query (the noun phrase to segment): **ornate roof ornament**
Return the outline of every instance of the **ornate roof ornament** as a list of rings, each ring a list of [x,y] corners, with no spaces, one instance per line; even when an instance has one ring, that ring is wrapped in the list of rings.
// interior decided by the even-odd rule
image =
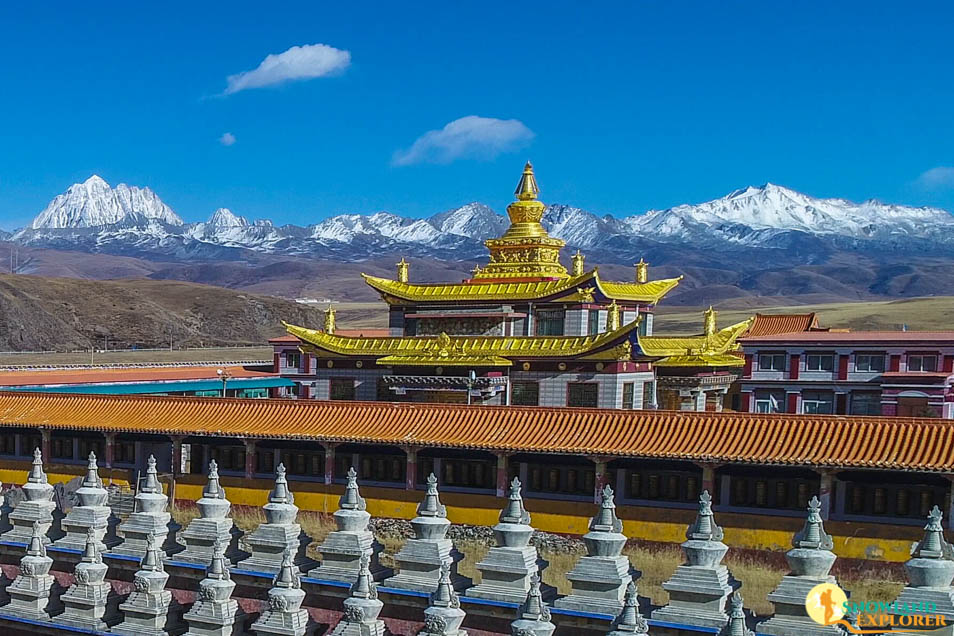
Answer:
[[[417,508],[417,515],[421,517],[427,517],[446,518],[446,507],[440,503],[438,488],[438,481],[434,473],[430,473],[426,480],[427,486],[427,490],[423,499]]]
[[[526,525],[530,525],[530,516],[524,506],[521,494],[522,485],[518,477],[514,477],[511,483],[509,491],[508,503],[501,512],[499,519],[499,523],[521,524]]]
[[[648,272],[649,264],[640,257],[640,261],[634,265],[635,271],[635,282],[639,284],[648,283]]]
[[[36,448],[34,451],[31,471],[28,477],[28,483],[33,483],[44,484],[48,483],[46,475],[43,470],[42,454],[40,448]]]
[[[336,327],[336,311],[333,306],[329,305],[327,309],[324,312],[324,329],[325,333],[334,334]]]
[[[648,634],[648,622],[646,618],[640,615],[638,608],[637,589],[636,583],[631,581],[627,586],[624,598],[623,607],[612,624],[613,631],[611,633],[615,636],[618,634],[631,634],[638,636]]]
[[[88,457],[87,473],[82,485],[89,488],[101,488],[102,482],[98,474],[98,470],[97,461],[95,453],[91,451]]]
[[[704,333],[707,340],[711,340],[717,331],[717,313],[711,305],[704,312]]]
[[[932,559],[954,559],[954,551],[949,543],[944,539],[942,522],[942,514],[939,507],[935,505],[928,515],[928,523],[924,528],[925,532],[924,536],[912,551],[913,558]]]
[[[804,526],[802,530],[794,535],[792,543],[794,548],[822,550],[830,551],[833,547],[833,541],[830,535],[826,534],[824,530],[823,523],[820,513],[821,503],[817,496],[813,496],[808,505],[808,515]]]
[[[284,552],[280,570],[273,579],[273,587],[288,589],[300,589],[300,578],[298,570],[293,561],[293,554],[291,550],[287,550]]]
[[[688,540],[716,541],[717,542],[722,540],[724,535],[723,530],[715,522],[711,507],[711,496],[707,490],[704,490],[700,496],[698,513],[696,519],[692,525],[687,529],[686,536]]]
[[[294,499],[288,487],[286,476],[286,469],[283,463],[279,463],[276,469],[276,476],[274,486],[269,496],[269,502],[279,504],[292,504]]]
[[[617,331],[621,325],[621,314],[620,307],[614,298],[608,308],[606,330],[609,332]]]
[[[409,264],[403,256],[400,261],[396,264],[397,272],[397,281],[403,283],[407,283],[409,279]]]
[[[614,492],[610,486],[606,483],[600,494],[601,498],[600,509],[597,515],[590,519],[589,530],[597,532],[605,532],[622,533],[623,525],[616,515],[615,511]]]
[[[357,472],[352,465],[347,474],[347,482],[345,490],[339,500],[339,508],[346,510],[366,510],[366,502],[360,495],[357,480]]]
[[[577,277],[581,276],[585,273],[584,264],[584,256],[579,249],[571,258],[571,277]]]
[[[162,493],[162,487],[158,480],[157,463],[154,455],[150,455],[147,461],[147,467],[145,480],[144,484],[140,487],[140,492],[145,493]]]

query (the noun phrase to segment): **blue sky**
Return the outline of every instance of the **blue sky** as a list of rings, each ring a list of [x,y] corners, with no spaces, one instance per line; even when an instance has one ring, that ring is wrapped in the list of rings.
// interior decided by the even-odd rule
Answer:
[[[954,207],[954,55],[950,46],[954,4],[752,2],[748,3],[300,3],[60,3],[0,4],[0,52],[3,98],[0,102],[0,225],[10,228],[26,222],[67,186],[96,172],[110,182],[150,186],[187,221],[203,220],[219,205],[249,217],[305,224],[335,213],[386,210],[419,217],[478,199],[503,211],[526,158],[535,162],[544,200],[620,215],[714,198],[740,187],[772,181],[814,195]]]

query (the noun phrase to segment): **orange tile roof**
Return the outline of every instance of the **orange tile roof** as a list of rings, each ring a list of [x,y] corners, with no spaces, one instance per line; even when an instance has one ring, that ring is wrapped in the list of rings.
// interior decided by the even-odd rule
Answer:
[[[118,396],[0,392],[0,425],[109,432],[158,432],[173,435],[224,436],[366,443],[513,452],[528,452],[797,466],[930,471],[954,472],[954,422],[936,419],[695,412],[561,409],[368,402],[329,402],[270,399],[243,399],[142,396]]]
[[[194,367],[147,367],[68,369],[19,371],[0,371],[0,386],[22,386],[150,382],[218,379],[217,368],[225,368],[232,378],[256,378],[278,376],[270,370],[264,371],[254,367],[232,366],[219,367],[213,366],[198,366]]]
[[[743,334],[745,338],[807,331],[818,328],[818,319],[816,314],[812,312],[807,314],[756,314],[748,331]]]

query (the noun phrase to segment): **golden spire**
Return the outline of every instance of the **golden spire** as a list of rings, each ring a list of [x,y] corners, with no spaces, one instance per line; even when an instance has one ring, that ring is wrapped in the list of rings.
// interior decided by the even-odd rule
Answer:
[[[574,277],[578,277],[583,275],[584,271],[584,256],[578,249],[577,252],[571,257],[572,261],[571,274]]]
[[[525,165],[523,173],[514,193],[519,201],[526,201],[535,200],[539,192],[539,188],[536,182],[531,162],[529,160]]]
[[[607,332],[612,332],[617,331],[620,327],[621,319],[620,308],[615,299],[611,303],[608,308],[607,319],[607,324],[606,328]]]
[[[484,243],[491,252],[489,264],[474,278],[484,279],[554,279],[568,277],[567,270],[559,263],[559,253],[566,243],[560,239],[550,237],[540,222],[547,207],[537,199],[539,191],[531,163],[527,162],[515,192],[517,199],[506,208],[511,224],[502,237],[488,240]]]
[[[324,329],[325,333],[330,334],[334,334],[335,330],[335,317],[336,311],[330,304],[325,311],[324,324]]]
[[[637,283],[648,283],[648,270],[649,264],[641,258],[639,262],[635,264],[636,273],[635,278]]]
[[[409,269],[409,263],[402,257],[401,261],[396,264],[397,270],[397,280],[403,283],[407,283],[409,279],[408,273]]]
[[[710,304],[708,309],[704,311],[704,332],[707,339],[711,339],[715,334],[717,330],[717,313]]]

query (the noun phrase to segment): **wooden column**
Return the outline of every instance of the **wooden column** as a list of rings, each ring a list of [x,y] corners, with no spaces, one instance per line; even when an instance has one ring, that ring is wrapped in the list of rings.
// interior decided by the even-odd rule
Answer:
[[[250,479],[254,477],[256,470],[256,440],[244,439],[245,449],[245,477]]]
[[[701,490],[706,491],[714,497],[716,488],[715,471],[719,468],[720,464],[705,462],[695,464],[702,469],[702,486]]]
[[[325,443],[323,446],[325,450],[324,469],[324,484],[329,485],[333,483],[334,479],[335,457],[335,449],[338,444],[330,443]]]
[[[171,466],[170,468],[173,478],[181,474],[182,456],[182,442],[185,436],[172,436],[172,443]]]
[[[508,495],[509,483],[509,453],[495,453],[497,461],[496,488],[496,497],[505,497]]]
[[[415,490],[416,486],[417,472],[417,459],[418,447],[404,447],[407,457],[406,463],[405,488],[407,490]]]
[[[605,485],[609,484],[612,477],[608,474],[607,465],[610,459],[605,457],[592,457],[590,458],[594,463],[595,476],[594,485],[594,503],[601,504],[602,497],[601,493]]]
[[[47,429],[41,429],[41,451],[44,461],[52,461],[51,452],[51,431]],[[34,449],[30,449],[28,454],[32,456]]]
[[[104,466],[107,468],[111,468],[115,460],[115,443],[116,433],[105,433],[104,452]]]

